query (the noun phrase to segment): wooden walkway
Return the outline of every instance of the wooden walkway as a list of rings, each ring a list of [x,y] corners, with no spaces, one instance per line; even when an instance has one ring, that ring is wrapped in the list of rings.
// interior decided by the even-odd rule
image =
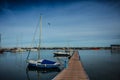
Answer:
[[[88,76],[87,76],[86,72],[85,72],[81,62],[80,61],[80,55],[79,57],[78,51],[75,51],[73,55],[69,61],[68,66],[67,68],[66,68],[56,76],[53,80],[89,80]]]

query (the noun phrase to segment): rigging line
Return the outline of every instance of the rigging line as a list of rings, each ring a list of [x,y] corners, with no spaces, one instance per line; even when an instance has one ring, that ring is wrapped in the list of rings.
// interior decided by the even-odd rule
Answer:
[[[31,50],[30,49],[28,53],[27,60],[28,60],[30,53]]]
[[[30,47],[32,48],[33,44],[34,44],[36,35],[39,25],[39,23],[40,19],[39,19],[37,24],[36,27],[33,37],[32,42]]]
[[[35,38],[39,24],[40,18],[37,23],[35,31],[32,39],[32,44],[31,42],[30,47],[27,58],[26,57],[27,61],[30,55],[30,51],[32,50],[30,50],[32,47],[35,41]]]

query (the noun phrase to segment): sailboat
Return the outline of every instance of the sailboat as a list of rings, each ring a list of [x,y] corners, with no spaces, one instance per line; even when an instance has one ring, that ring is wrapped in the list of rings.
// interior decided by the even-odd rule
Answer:
[[[2,54],[4,51],[5,50],[1,48],[1,33],[0,36],[0,53]]]
[[[46,69],[54,68],[58,68],[60,65],[60,63],[49,60],[45,59],[40,59],[40,48],[41,40],[42,36],[41,38],[42,34],[41,36],[42,32],[42,17],[40,15],[40,25],[39,38],[38,52],[38,59],[36,60],[28,59],[29,55],[27,58],[27,62],[29,67],[38,68],[48,68]],[[30,54],[30,51],[29,52]]]

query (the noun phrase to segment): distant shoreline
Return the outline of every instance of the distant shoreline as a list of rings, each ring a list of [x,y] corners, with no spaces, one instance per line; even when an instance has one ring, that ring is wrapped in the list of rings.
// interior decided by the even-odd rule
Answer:
[[[43,47],[39,49],[41,49],[42,50],[69,50],[67,49],[72,50],[99,50],[104,49],[102,50],[106,49],[105,50],[111,49],[111,47]],[[32,49],[36,49],[37,50],[39,48],[36,47],[28,48],[30,47],[23,48],[25,47],[20,47],[18,48],[15,47],[11,48],[1,48],[0,50],[5,51],[9,51],[13,50],[22,49],[27,50],[25,51]]]

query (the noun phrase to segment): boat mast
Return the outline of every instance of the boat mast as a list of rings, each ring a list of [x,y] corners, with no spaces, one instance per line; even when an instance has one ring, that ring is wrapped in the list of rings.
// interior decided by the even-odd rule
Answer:
[[[39,39],[38,52],[38,61],[40,58],[40,47],[42,46],[40,46],[42,38],[42,16],[40,16],[40,28],[39,35]]]
[[[0,50],[1,48],[1,32],[0,34]]]

